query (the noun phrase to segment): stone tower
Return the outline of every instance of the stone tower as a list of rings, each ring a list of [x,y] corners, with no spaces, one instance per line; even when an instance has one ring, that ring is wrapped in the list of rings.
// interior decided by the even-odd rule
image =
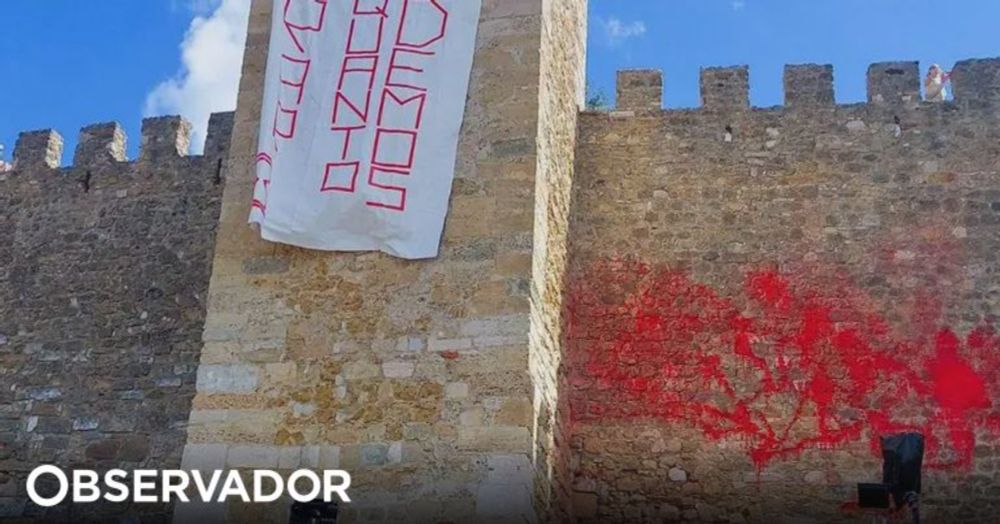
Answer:
[[[555,408],[562,281],[576,122],[584,99],[585,0],[484,0],[450,210],[439,259],[412,263],[377,254],[331,254],[266,243],[246,223],[273,0],[253,0],[227,183],[224,193],[197,386],[182,466],[191,469],[340,467],[353,473],[352,503],[344,509],[351,520],[530,522],[566,493],[560,476],[569,470]],[[177,510],[176,522],[192,517],[244,521],[254,508],[185,505]],[[276,507],[274,519],[281,520],[285,507]]]

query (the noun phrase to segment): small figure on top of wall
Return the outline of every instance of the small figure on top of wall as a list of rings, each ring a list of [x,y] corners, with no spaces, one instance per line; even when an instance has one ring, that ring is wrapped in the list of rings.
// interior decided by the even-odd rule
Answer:
[[[946,100],[947,96],[947,91],[945,84],[950,80],[951,72],[946,72],[937,64],[932,64],[929,69],[926,77],[924,81],[925,92],[927,101],[936,102],[942,102]]]
[[[0,172],[11,170],[14,167],[6,162],[5,163],[4,156],[5,148],[3,144],[0,144]]]

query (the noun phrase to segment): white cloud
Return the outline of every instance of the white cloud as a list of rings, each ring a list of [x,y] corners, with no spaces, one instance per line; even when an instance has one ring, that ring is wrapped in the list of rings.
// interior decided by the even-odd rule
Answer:
[[[217,7],[220,1],[221,0],[170,0],[172,10],[175,11],[186,10],[196,15],[204,15],[209,13]]]
[[[607,44],[612,47],[618,46],[627,40],[643,36],[646,32],[646,25],[641,21],[624,22],[617,17],[603,18],[598,17],[596,21],[603,31]]]
[[[144,112],[145,116],[155,116],[168,114],[180,114],[193,123],[192,147],[195,153],[202,151],[210,113],[233,110],[236,106],[249,11],[251,0],[190,0],[185,5],[196,12],[206,13],[194,18],[180,47],[182,68],[174,77],[164,81],[152,90],[147,97]],[[213,11],[209,6],[217,5]]]

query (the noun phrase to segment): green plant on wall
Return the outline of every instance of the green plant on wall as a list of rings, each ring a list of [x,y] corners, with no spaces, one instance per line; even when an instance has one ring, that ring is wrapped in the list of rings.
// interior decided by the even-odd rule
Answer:
[[[609,107],[608,99],[603,89],[599,88],[595,89],[588,85],[587,87],[586,106],[586,110],[601,110],[608,109]]]

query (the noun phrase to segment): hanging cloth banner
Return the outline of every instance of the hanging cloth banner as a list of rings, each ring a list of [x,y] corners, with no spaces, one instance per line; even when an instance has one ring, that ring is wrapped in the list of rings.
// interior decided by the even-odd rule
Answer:
[[[265,84],[255,182],[250,222],[259,224],[263,239],[323,251],[380,251],[410,260],[437,257],[449,201],[482,0],[274,0],[273,20]]]

